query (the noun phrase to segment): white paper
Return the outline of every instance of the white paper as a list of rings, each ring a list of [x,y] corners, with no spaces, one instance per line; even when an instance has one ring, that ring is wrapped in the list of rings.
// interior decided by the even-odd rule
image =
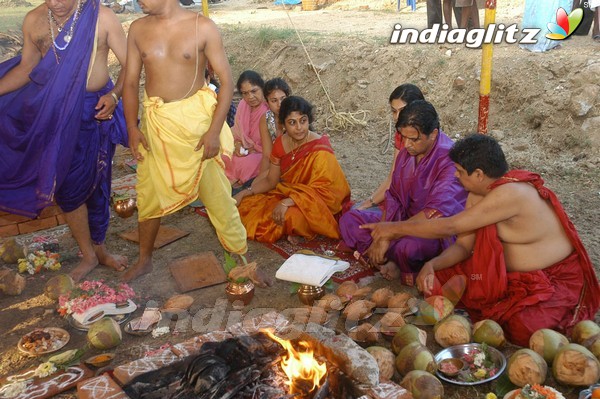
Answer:
[[[276,278],[283,280],[320,287],[328,281],[334,273],[346,270],[349,266],[348,261],[329,259],[314,255],[294,254],[287,259],[280,267],[276,274]]]
[[[105,316],[124,314],[131,313],[137,309],[137,305],[133,301],[129,300],[127,302],[127,306],[117,308],[116,304],[112,303],[100,304],[92,307],[88,309],[82,313],[73,313],[72,316],[76,321],[83,325],[87,325],[92,323],[100,319]]]

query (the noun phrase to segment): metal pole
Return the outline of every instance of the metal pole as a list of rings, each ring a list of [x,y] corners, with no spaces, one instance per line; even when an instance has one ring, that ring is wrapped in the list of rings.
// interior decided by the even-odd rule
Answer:
[[[203,15],[208,18],[209,18],[209,11],[208,4],[208,0],[202,0],[202,9]]]
[[[482,45],[482,60],[481,67],[480,88],[479,105],[478,126],[477,131],[483,134],[487,134],[488,130],[489,102],[489,97],[491,90],[491,80],[493,49],[493,43],[491,43]],[[495,23],[496,9],[496,0],[486,0],[485,11],[484,27],[487,31],[488,26]]]

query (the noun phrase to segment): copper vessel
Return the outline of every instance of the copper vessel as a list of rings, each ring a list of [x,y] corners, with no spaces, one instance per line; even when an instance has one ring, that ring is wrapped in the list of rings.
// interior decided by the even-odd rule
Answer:
[[[125,218],[132,216],[136,209],[136,198],[130,198],[126,199],[114,201],[113,207],[118,216]]]
[[[241,301],[244,305],[248,305],[251,301],[254,295],[255,287],[252,281],[248,280],[242,283],[228,282],[225,290],[228,300],[233,303],[237,301]]]
[[[302,284],[298,290],[298,296],[301,302],[307,305],[312,306],[315,300],[319,299],[324,296],[325,292],[323,288],[315,286]]]

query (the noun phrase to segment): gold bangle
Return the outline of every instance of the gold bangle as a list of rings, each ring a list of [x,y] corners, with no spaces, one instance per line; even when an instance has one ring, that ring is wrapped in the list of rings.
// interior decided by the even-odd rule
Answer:
[[[289,208],[289,206],[284,203],[283,202],[282,200],[279,204],[287,208]]]
[[[117,103],[118,105],[119,99],[119,98],[115,93],[111,91],[110,94],[114,100],[116,105]]]

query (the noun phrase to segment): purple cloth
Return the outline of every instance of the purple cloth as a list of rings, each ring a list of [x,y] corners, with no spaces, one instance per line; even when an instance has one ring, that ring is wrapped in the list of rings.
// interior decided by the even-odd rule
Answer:
[[[464,189],[454,175],[456,167],[447,155],[453,143],[441,130],[433,147],[419,162],[403,148],[396,159],[391,185],[385,196],[386,221],[399,221],[406,220],[422,211],[436,211],[443,217],[451,216],[463,210],[467,195]],[[415,274],[419,272],[423,264],[440,253],[451,244],[453,240],[443,239],[424,239],[408,236],[392,242],[386,256],[398,265],[405,283],[412,283]],[[382,221],[382,213],[380,209],[358,210],[354,209],[344,214],[341,218],[339,224],[342,237],[346,245],[362,253],[368,249],[372,242],[370,231],[359,229],[362,224]]]

